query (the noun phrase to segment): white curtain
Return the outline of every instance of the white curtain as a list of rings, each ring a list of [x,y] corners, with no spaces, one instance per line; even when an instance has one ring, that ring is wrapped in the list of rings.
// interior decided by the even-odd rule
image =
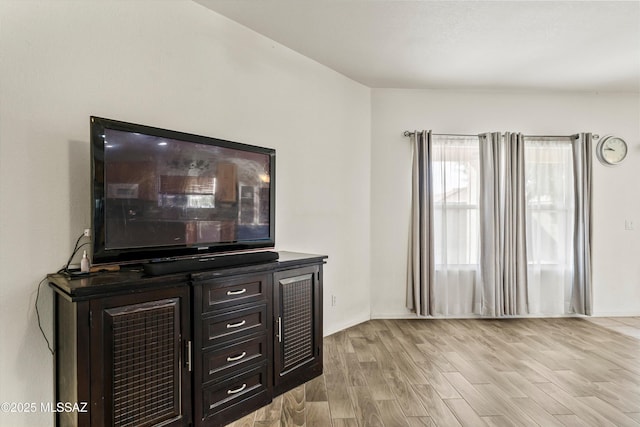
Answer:
[[[528,266],[527,272],[528,280],[529,313],[540,315],[556,315],[569,313],[572,291],[573,272],[574,268],[573,261],[574,205],[574,180],[571,138],[544,138],[527,138],[525,142],[525,172],[527,209],[526,214],[526,223]]]
[[[480,314],[481,300],[481,282],[479,260],[479,218],[478,211],[479,179],[479,146],[477,137],[433,136],[431,159],[433,214],[433,225],[435,274],[433,286],[433,315],[439,316]]]

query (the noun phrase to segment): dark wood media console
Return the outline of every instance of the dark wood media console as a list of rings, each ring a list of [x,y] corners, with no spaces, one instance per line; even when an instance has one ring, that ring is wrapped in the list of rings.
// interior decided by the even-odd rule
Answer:
[[[151,277],[144,274],[140,267],[76,278],[55,274],[49,276],[49,282],[54,291],[55,349],[55,402],[87,403],[87,412],[61,412],[56,414],[56,426],[223,426],[267,404],[275,396],[322,374],[322,270],[327,256],[280,252],[278,261]]]

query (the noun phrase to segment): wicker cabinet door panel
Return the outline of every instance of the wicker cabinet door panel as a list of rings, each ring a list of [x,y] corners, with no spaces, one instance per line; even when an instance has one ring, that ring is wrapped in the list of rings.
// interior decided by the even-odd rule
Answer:
[[[92,425],[109,425],[121,427],[141,427],[161,425],[188,425],[190,418],[190,408],[183,405],[191,400],[185,399],[183,394],[189,375],[183,359],[184,344],[182,336],[184,327],[183,309],[184,295],[157,299],[149,301],[123,301],[119,298],[101,300],[99,311],[92,312],[92,323],[97,337],[102,337],[93,347],[95,359],[102,358],[102,362],[92,371],[92,377],[100,375],[100,381],[92,381],[92,407],[95,411],[92,416]]]
[[[297,384],[304,378],[312,378],[322,371],[322,314],[321,271],[319,266],[312,266],[278,272],[274,275],[274,315],[275,319],[274,370],[274,383],[277,393],[289,389],[291,385]]]

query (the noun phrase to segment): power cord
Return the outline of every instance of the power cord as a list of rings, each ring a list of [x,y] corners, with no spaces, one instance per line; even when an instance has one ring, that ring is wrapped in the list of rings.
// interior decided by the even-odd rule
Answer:
[[[69,266],[74,257],[78,252],[81,248],[89,244],[90,242],[83,243],[82,245],[78,246],[80,241],[85,235],[83,232],[77,239],[75,243],[74,248],[67,262],[64,267],[59,270],[58,273],[62,273],[67,274],[69,273]]]
[[[53,356],[55,353],[42,327],[40,315],[38,307],[38,303],[40,292],[41,285],[46,281],[46,277],[40,281],[38,285],[36,298],[35,305],[35,309],[37,317],[38,326],[44,339],[46,342],[48,349]]]
[[[45,341],[46,341],[47,347],[51,354],[54,355],[55,353],[50,342],[45,333],[42,327],[42,325],[38,305],[39,298],[41,286],[47,279],[46,277],[40,281],[38,285],[35,303],[35,309],[37,317],[38,326]],[[67,262],[64,267],[57,271],[61,274],[69,274],[69,266],[72,260],[81,248],[89,244],[90,242],[83,243],[82,245],[79,245],[81,239],[85,236],[84,231],[77,239],[75,243],[74,248]]]

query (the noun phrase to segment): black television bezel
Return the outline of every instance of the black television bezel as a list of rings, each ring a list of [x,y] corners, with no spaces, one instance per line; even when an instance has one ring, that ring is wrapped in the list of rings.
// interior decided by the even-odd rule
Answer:
[[[275,169],[276,154],[275,149],[262,147],[205,136],[99,117],[90,116],[91,191],[91,203],[92,257],[93,265],[143,263],[152,260],[168,260],[199,257],[210,255],[273,249],[275,245]],[[104,139],[105,129],[111,129],[120,131],[145,134],[192,143],[216,146],[269,155],[270,164],[269,238],[193,246],[185,245],[115,249],[105,249],[105,214],[104,210],[106,189],[104,176],[100,177],[96,176],[97,171],[104,173]]]

